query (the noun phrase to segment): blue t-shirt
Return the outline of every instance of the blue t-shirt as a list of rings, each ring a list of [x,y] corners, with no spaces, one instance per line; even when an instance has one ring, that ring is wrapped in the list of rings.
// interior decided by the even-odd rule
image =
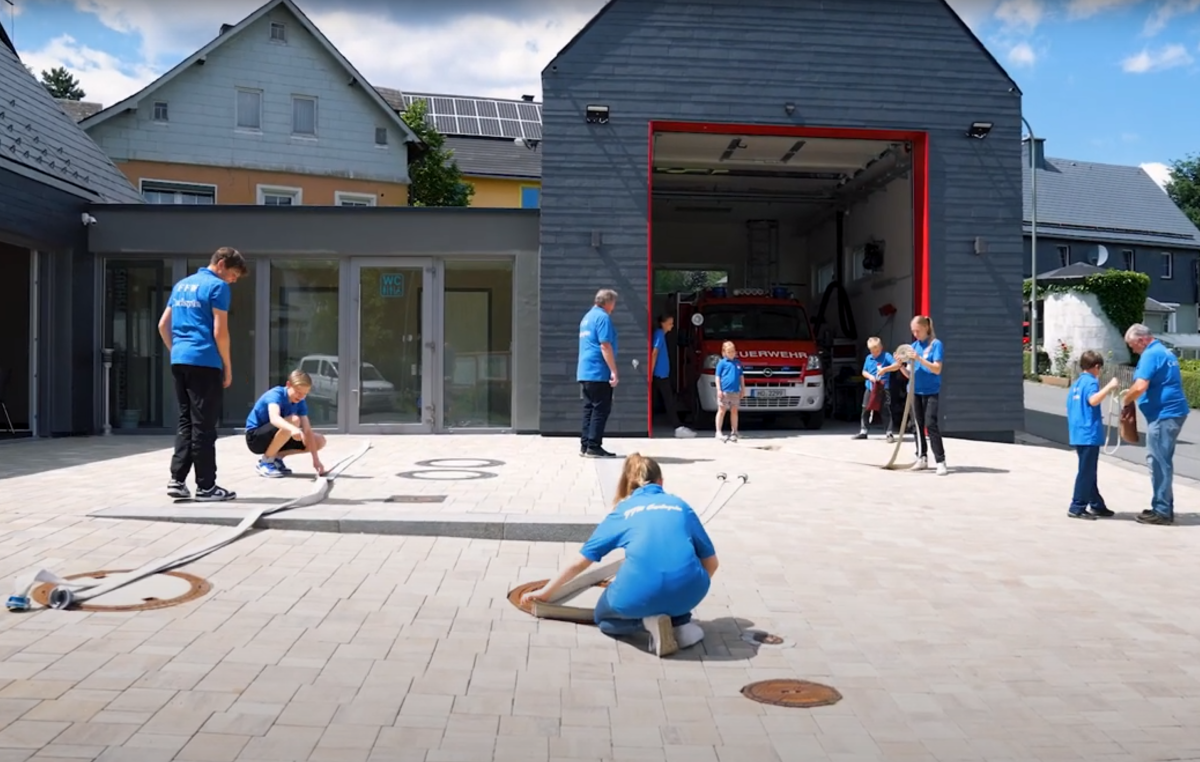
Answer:
[[[601,306],[593,306],[581,320],[579,328],[579,350],[577,376],[577,381],[610,381],[612,374],[601,352],[601,343],[610,343],[615,358],[617,350],[617,335],[610,316]]]
[[[1189,414],[1190,409],[1183,391],[1179,365],[1175,356],[1159,340],[1153,340],[1141,354],[1134,373],[1134,380],[1147,380],[1150,386],[1138,401],[1138,406],[1148,423],[1162,419],[1183,418]]]
[[[708,592],[710,580],[699,559],[715,556],[715,550],[699,518],[686,502],[665,492],[661,486],[653,484],[641,488],[619,503],[599,525],[580,551],[585,558],[597,563],[616,548],[625,549],[625,559],[615,578],[607,588],[607,599],[612,608],[623,617],[634,619],[658,615],[680,616],[690,612]]]
[[[1105,443],[1101,406],[1089,404],[1089,398],[1100,390],[1099,383],[1095,376],[1086,372],[1081,374],[1069,390],[1066,404],[1069,435],[1069,445],[1074,446],[1099,446]]]
[[[225,311],[230,310],[231,294],[230,286],[206,267],[178,282],[173,288],[168,303],[171,309],[171,331],[172,337],[171,364],[202,366],[222,369],[223,365],[214,336],[214,309]]]
[[[257,401],[248,416],[246,423],[246,429],[251,430],[270,422],[269,405],[273,403],[279,405],[281,416],[286,417],[296,415],[304,417],[309,415],[306,400],[293,403],[288,396],[286,386],[276,386],[264,393]]]
[[[670,374],[670,362],[668,345],[667,344],[665,331],[660,328],[655,331],[653,339],[652,349],[657,349],[658,353],[653,370],[653,374],[655,378],[668,378]]]
[[[940,393],[941,378],[940,374],[934,374],[922,365],[914,362],[914,376],[913,383],[914,393],[920,395],[931,395]],[[943,358],[943,346],[941,341],[935,338],[922,341],[915,341],[912,345],[913,349],[928,362],[941,362]]]
[[[743,372],[743,367],[739,359],[735,357],[734,359],[723,358],[716,364],[715,373],[718,380],[720,392],[737,393],[741,391]]]
[[[878,376],[877,369],[889,366],[895,362],[890,352],[882,351],[878,357],[873,356],[868,352],[864,362],[863,372]],[[880,379],[886,389],[890,373],[884,373]],[[865,384],[868,390],[873,389],[874,383],[868,379]]]

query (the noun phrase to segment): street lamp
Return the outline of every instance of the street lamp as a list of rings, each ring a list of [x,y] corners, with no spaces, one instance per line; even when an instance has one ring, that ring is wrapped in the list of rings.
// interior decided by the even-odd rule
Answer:
[[[1038,374],[1037,325],[1038,316],[1037,299],[1037,212],[1038,208],[1037,185],[1037,174],[1036,139],[1034,131],[1026,118],[1022,115],[1021,119],[1029,133],[1029,151],[1030,157],[1032,210],[1031,217],[1031,277],[1030,316],[1031,374]]]

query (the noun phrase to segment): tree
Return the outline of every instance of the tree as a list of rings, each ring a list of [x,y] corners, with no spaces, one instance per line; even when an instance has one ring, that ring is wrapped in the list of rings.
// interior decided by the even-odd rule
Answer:
[[[83,99],[87,93],[79,87],[79,83],[75,76],[64,67],[60,66],[47,71],[43,70],[41,74],[41,82],[54,98],[78,101]]]
[[[1170,180],[1166,187],[1166,192],[1175,203],[1189,218],[1195,225],[1200,226],[1200,155],[1193,154],[1183,159],[1172,161],[1170,169]]]
[[[427,122],[428,107],[426,101],[415,98],[412,103],[400,116],[426,147],[422,153],[410,161],[409,205],[413,206],[432,207],[461,207],[468,206],[475,190],[473,185],[463,180],[462,174],[453,158],[453,151],[445,148],[445,137]]]

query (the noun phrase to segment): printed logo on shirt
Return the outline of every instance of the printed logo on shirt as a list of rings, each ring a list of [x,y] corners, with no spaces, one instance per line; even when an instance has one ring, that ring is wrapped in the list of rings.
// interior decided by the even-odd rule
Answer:
[[[663,510],[682,512],[682,507],[676,505],[662,504],[652,504],[643,506],[636,506],[626,510],[623,515],[626,520],[637,514],[644,511]]]

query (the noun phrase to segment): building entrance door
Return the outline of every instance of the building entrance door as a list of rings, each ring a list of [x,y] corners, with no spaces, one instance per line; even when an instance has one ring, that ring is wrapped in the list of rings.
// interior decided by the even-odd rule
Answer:
[[[405,258],[361,258],[351,262],[351,281],[355,294],[348,360],[342,372],[346,377],[348,425],[350,433],[432,433],[436,420],[436,407],[432,391],[437,344],[433,294],[437,293],[436,266],[432,260]]]

